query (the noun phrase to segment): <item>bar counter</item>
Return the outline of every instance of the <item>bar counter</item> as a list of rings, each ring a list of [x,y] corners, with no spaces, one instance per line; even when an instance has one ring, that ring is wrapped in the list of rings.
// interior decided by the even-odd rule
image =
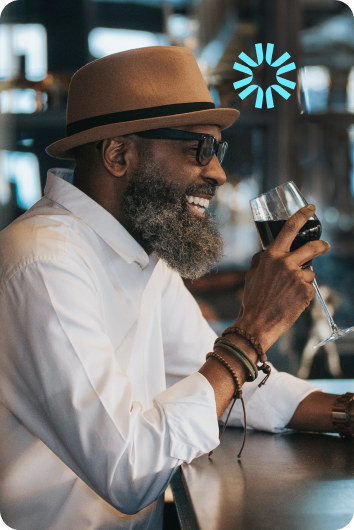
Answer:
[[[338,435],[303,433],[294,431],[278,434],[253,431],[248,431],[246,444],[240,461],[236,458],[243,440],[243,429],[227,428],[220,445],[209,459],[207,454],[195,460],[189,465],[182,465],[175,475],[171,484],[182,530],[337,530],[345,528],[353,518],[354,510],[354,439],[340,439]],[[321,385],[326,392],[339,393],[353,391],[354,380],[328,381]]]

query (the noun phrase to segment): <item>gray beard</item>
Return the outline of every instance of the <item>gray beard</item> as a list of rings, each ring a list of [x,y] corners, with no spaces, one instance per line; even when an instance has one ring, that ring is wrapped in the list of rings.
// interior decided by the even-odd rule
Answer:
[[[140,236],[146,245],[149,253],[154,252],[171,268],[187,279],[197,279],[216,266],[222,256],[223,250],[223,241],[216,222],[206,211],[206,217],[198,218],[190,211],[186,201],[186,195],[215,194],[215,186],[204,184],[192,186],[183,191],[177,183],[166,182],[159,169],[154,163],[152,157],[145,154],[144,165],[140,163],[138,169],[132,177],[123,196],[122,205],[124,211],[129,219],[136,234]]]

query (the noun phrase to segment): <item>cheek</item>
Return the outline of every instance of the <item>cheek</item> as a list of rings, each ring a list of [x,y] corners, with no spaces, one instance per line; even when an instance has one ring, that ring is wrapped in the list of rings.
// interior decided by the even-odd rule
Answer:
[[[170,183],[174,186],[178,186],[181,194],[185,195],[186,189],[202,182],[200,175],[200,167],[194,167],[195,161],[190,160],[186,154],[176,151],[176,149],[168,148],[164,149],[159,149],[154,155],[154,162],[158,168],[160,173],[166,181]]]
[[[197,180],[191,177],[186,170],[185,171],[182,166],[173,168],[168,172],[165,173],[166,179],[181,195],[181,196],[185,197],[187,190],[192,187],[197,183]]]

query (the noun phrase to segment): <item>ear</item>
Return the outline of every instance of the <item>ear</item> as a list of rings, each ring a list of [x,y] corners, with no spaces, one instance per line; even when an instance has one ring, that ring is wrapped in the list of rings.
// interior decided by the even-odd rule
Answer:
[[[101,148],[101,152],[102,162],[108,172],[115,177],[124,177],[126,174],[130,164],[133,159],[133,153],[134,147],[132,142],[126,137],[115,137],[103,141]]]

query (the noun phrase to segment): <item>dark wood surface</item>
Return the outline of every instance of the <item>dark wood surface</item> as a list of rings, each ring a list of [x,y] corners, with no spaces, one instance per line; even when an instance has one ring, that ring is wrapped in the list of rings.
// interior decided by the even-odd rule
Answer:
[[[340,439],[337,435],[301,433],[293,431],[280,434],[249,431],[241,462],[236,459],[241,445],[243,434],[243,429],[228,428],[225,433],[220,445],[214,452],[210,460],[207,455],[193,461],[191,465],[183,465],[175,477],[173,487],[182,530],[339,530],[348,525],[354,515],[354,439]],[[352,391],[352,381],[347,390]]]

